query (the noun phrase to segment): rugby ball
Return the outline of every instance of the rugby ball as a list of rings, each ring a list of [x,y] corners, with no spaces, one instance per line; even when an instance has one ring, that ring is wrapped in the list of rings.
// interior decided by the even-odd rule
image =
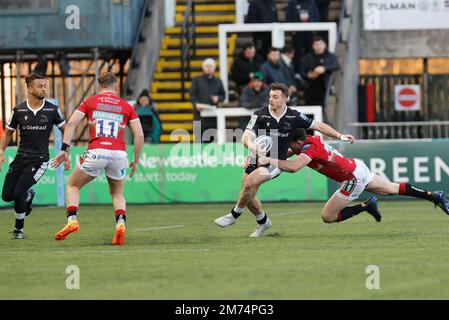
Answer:
[[[253,141],[253,144],[261,146],[262,150],[263,150],[267,153],[271,150],[273,141],[271,137],[267,135],[262,135],[258,137]]]

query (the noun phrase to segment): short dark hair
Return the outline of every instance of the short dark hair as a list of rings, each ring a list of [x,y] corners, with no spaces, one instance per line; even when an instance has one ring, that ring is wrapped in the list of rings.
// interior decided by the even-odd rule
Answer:
[[[27,88],[29,88],[34,80],[48,80],[48,77],[35,73],[33,73],[25,77],[25,81],[27,86]]]
[[[272,52],[278,52],[282,51],[280,49],[275,47],[272,47],[268,49],[267,55],[271,53]]]
[[[287,85],[286,85],[282,83],[272,83],[270,86],[272,91],[273,90],[278,90],[282,91],[283,95],[288,98],[289,94]]]
[[[299,140],[301,141],[305,141],[307,137],[307,134],[305,129],[303,128],[298,128],[294,131],[293,136],[293,140],[295,141]]]
[[[111,87],[116,85],[117,81],[117,79],[114,73],[110,72],[106,72],[102,74],[101,74],[98,79],[98,82],[101,87]]]
[[[249,41],[247,42],[243,45],[242,50],[243,52],[247,50],[248,48],[252,48],[256,46],[255,45],[252,41]]]
[[[313,37],[312,44],[318,41],[322,41],[326,43],[325,39],[322,37],[318,35],[316,35]]]

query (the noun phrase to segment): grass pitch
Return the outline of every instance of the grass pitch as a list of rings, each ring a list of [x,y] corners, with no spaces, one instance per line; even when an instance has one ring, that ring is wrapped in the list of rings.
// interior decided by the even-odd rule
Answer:
[[[26,241],[10,240],[14,218],[11,210],[0,212],[0,299],[419,299],[449,299],[449,218],[438,208],[434,211],[430,203],[423,201],[399,202],[380,202],[384,220],[378,224],[366,212],[344,223],[328,225],[321,222],[320,213],[321,203],[278,203],[264,204],[273,224],[266,237],[254,239],[248,237],[256,225],[254,218],[247,210],[235,225],[224,229],[215,226],[214,219],[228,212],[230,204],[128,206],[126,245],[121,247],[111,246],[115,223],[111,206],[83,206],[79,214],[80,231],[61,242],[54,241],[53,236],[65,223],[65,211],[55,208],[36,208],[26,221],[25,229]],[[80,269],[80,290],[66,289],[66,267],[74,264]],[[365,285],[368,275],[365,268],[370,265],[377,265],[380,271],[380,290],[368,290]]]

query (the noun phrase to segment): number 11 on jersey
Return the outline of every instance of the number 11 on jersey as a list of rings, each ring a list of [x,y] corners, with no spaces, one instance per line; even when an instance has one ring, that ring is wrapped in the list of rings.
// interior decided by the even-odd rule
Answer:
[[[117,138],[118,132],[118,125],[117,121],[111,121],[99,119],[96,122],[96,136],[99,137],[106,137]]]

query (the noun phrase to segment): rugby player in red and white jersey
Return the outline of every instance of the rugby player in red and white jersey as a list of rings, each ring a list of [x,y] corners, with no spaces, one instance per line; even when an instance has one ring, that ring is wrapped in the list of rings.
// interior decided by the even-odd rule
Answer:
[[[83,119],[87,118],[90,131],[90,140],[88,148],[68,178],[66,196],[66,208],[68,223],[55,236],[55,240],[65,240],[68,234],[79,231],[79,225],[77,218],[80,190],[83,186],[97,177],[104,169],[109,186],[112,202],[115,210],[116,222],[116,230],[112,245],[123,245],[125,234],[126,208],[126,201],[123,195],[124,180],[126,176],[127,160],[126,146],[123,138],[126,127],[129,126],[134,137],[134,158],[130,165],[131,169],[130,178],[134,175],[137,168],[144,139],[141,124],[134,108],[116,94],[117,79],[112,72],[103,73],[98,79],[100,93],[85,100],[72,115],[67,124],[60,154],[53,159],[51,166],[55,168],[69,158],[69,147],[76,127]]]
[[[289,155],[298,154],[294,160],[281,160],[260,156],[259,165],[270,164],[286,172],[296,172],[307,166],[331,179],[341,183],[341,187],[335,192],[322,209],[321,216],[324,222],[329,223],[340,222],[366,211],[374,217],[377,222],[381,222],[381,215],[378,209],[376,197],[372,197],[360,204],[353,206],[347,205],[357,199],[364,190],[377,195],[401,195],[424,199],[431,202],[436,206],[438,205],[445,213],[449,215],[449,202],[442,191],[428,192],[407,183],[400,183],[392,182],[385,177],[371,172],[362,160],[345,157],[331,146],[324,144],[319,136],[308,136],[304,129],[297,129],[290,147]]]

